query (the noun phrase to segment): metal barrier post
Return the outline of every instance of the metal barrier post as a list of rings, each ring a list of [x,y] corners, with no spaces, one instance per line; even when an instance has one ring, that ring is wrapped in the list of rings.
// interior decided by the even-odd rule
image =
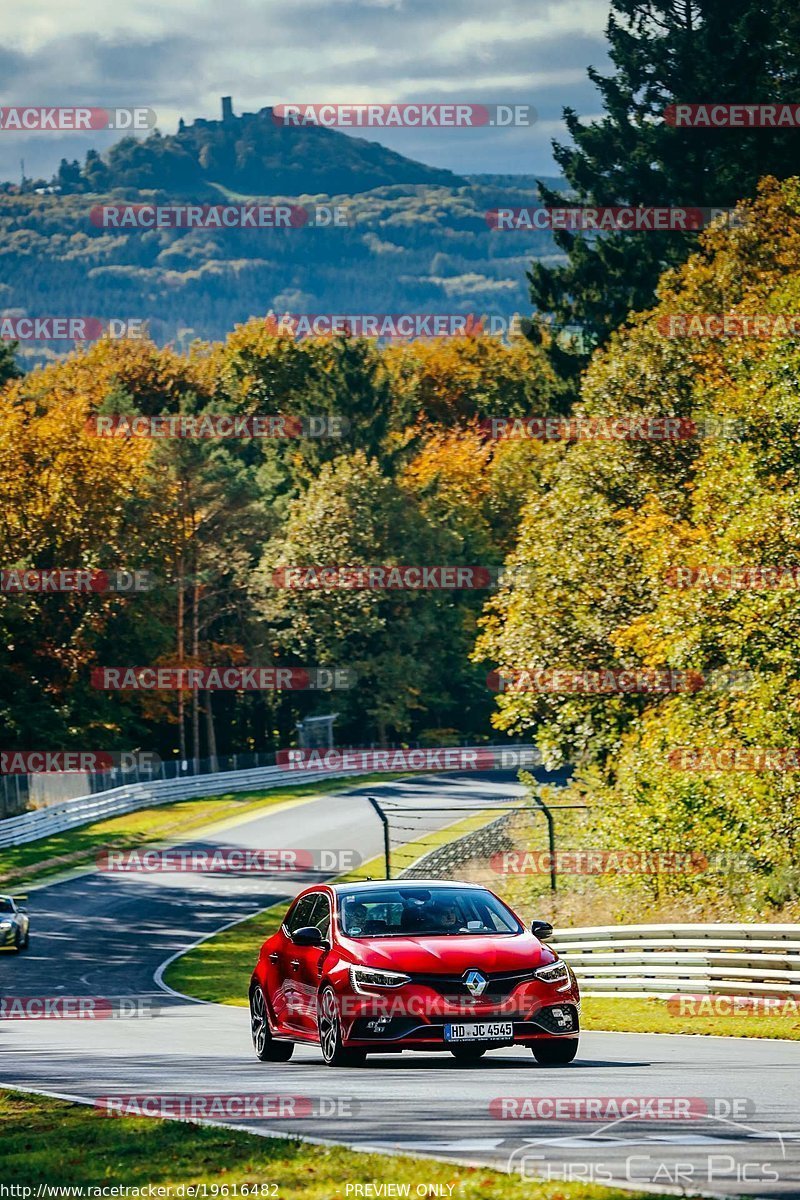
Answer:
[[[375,797],[370,796],[366,797],[381,821],[383,826],[384,842],[385,878],[390,881],[391,877],[390,836],[390,831],[388,818]]]
[[[554,819],[551,809],[537,796],[533,793],[532,798],[535,805],[544,813],[548,827],[548,834],[550,865],[550,887],[552,892],[556,892],[557,888],[556,855]]]

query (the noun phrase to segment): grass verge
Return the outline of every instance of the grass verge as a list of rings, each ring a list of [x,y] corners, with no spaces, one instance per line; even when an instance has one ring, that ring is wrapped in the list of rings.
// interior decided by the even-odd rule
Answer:
[[[128,1117],[109,1119],[91,1107],[35,1095],[3,1090],[0,1094],[0,1122],[3,1128],[3,1183],[32,1187],[42,1184],[81,1187],[114,1186],[175,1188],[192,1184],[207,1184],[209,1195],[232,1195],[234,1188],[253,1187],[259,1196],[274,1196],[281,1200],[329,1200],[355,1194],[352,1185],[370,1183],[408,1184],[413,1196],[420,1184],[430,1185],[422,1194],[451,1196],[455,1200],[513,1200],[520,1195],[520,1179],[484,1168],[470,1168],[433,1160],[359,1153],[342,1148],[311,1145],[289,1138],[265,1138],[243,1132],[176,1121]],[[581,1184],[525,1183],[525,1196],[530,1200],[644,1200],[642,1194]],[[212,1192],[213,1186],[230,1190]],[[392,1188],[388,1194],[404,1194]]]
[[[699,1003],[695,1011],[682,1015],[670,1011],[665,1000],[638,997],[612,998],[591,996],[584,998],[582,1005],[582,1027],[587,1030],[684,1034],[800,1040],[800,1000],[793,1006],[784,1007],[780,1014],[763,1013],[761,1009],[726,1014],[717,1012],[710,1015],[703,1015],[703,1003]]]
[[[100,851],[133,849],[147,843],[175,840],[209,825],[283,803],[326,794],[351,787],[404,778],[404,774],[377,774],[327,781],[317,780],[306,784],[241,794],[231,794],[176,802],[139,810],[53,835],[0,852],[0,888],[17,890],[33,883],[37,884],[68,869],[92,864]]]

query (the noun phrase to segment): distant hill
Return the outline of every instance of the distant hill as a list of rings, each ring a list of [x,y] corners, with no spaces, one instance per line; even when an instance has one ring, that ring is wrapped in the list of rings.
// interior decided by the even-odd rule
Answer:
[[[84,164],[63,162],[52,182],[62,193],[111,191],[117,189],[162,189],[179,198],[205,199],[221,194],[247,195],[352,194],[392,185],[459,186],[467,181],[450,171],[431,167],[390,150],[375,141],[316,126],[288,127],[274,122],[270,106],[236,117],[228,99],[224,99],[222,120],[195,119],[190,125],[181,120],[176,134],[164,135],[157,131],[142,139],[127,136],[115,144],[102,156],[91,150]]]
[[[471,174],[467,177],[470,182],[486,187],[508,188],[518,191],[525,188],[529,189],[532,197],[537,191],[537,183],[541,182],[547,187],[554,191],[566,192],[570,190],[564,178],[560,176],[555,176],[528,174]]]
[[[275,310],[303,313],[384,313],[429,312],[508,316],[530,311],[525,273],[532,259],[557,256],[549,231],[498,233],[488,227],[485,212],[499,204],[530,205],[531,191],[472,186],[459,187],[393,186],[356,194],[316,198],[320,202],[348,209],[350,224],[343,228],[190,230],[180,229],[107,231],[92,224],[88,214],[95,204],[120,202],[117,195],[0,195],[0,314],[134,318],[146,321],[156,342],[185,346],[194,338],[221,340],[236,324]],[[66,343],[49,346],[33,342],[21,345],[22,364],[32,365],[71,347]],[[168,194],[129,190],[125,199],[170,203]],[[290,198],[301,205],[308,197]]]
[[[235,118],[226,106],[224,120],[182,123],[176,135],[121,140],[103,157],[91,150],[84,165],[62,163],[56,182],[58,194],[34,194],[5,185],[0,202],[0,315],[96,317],[145,321],[158,344],[188,345],[194,338],[221,340],[238,323],[275,311],[305,313],[452,313],[507,317],[530,309],[525,273],[532,259],[558,257],[548,231],[498,233],[487,226],[486,211],[499,205],[526,206],[536,202],[534,176],[482,175],[462,178],[397,155],[378,144],[317,127],[285,128],[272,123],[269,109]],[[164,205],[187,200],[270,201],[279,199],[302,205],[313,202],[346,207],[350,222],[343,228],[263,229],[102,229],[92,223],[89,210],[102,203],[147,202]],[[21,345],[21,363],[30,366],[70,350],[71,344],[32,342]]]

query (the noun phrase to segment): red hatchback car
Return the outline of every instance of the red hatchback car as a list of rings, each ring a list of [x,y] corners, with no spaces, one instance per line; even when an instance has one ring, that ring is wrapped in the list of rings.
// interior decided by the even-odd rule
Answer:
[[[542,940],[552,936],[552,926],[535,921],[529,931],[506,904],[486,888],[469,883],[399,881],[314,886],[297,895],[279,931],[264,942],[250,984],[251,1028],[256,1055],[263,1061],[287,1061],[296,1043],[319,1044],[326,1063],[332,1066],[358,1066],[368,1053],[395,1053],[403,1050],[450,1051],[460,1062],[476,1062],[487,1050],[512,1045],[528,1045],[538,1063],[555,1066],[571,1062],[578,1048],[580,1000],[574,973]]]

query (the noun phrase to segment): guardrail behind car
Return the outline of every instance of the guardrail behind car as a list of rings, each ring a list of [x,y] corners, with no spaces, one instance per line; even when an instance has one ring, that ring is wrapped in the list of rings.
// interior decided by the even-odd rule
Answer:
[[[351,766],[346,769],[288,768],[281,766],[267,766],[248,769],[201,774],[167,780],[129,784],[0,820],[0,848],[24,844],[46,836],[113,816],[143,808],[176,801],[244,791],[298,785],[314,780],[325,780],[374,773],[374,766],[360,770]],[[458,747],[461,751],[512,750],[533,752],[534,748],[527,744],[510,744],[506,746]]]
[[[800,997],[800,924],[660,924],[573,928],[557,930],[549,944],[567,961],[578,977],[583,995],[647,995],[665,998],[679,994]]]
[[[27,843],[49,835],[116,815],[159,804],[255,789],[260,790],[273,787],[297,785],[313,778],[328,779],[360,773],[352,771],[287,770],[280,767],[265,767],[247,771],[225,772],[173,780],[134,784],[53,805],[3,820],[0,824],[0,848]]]

